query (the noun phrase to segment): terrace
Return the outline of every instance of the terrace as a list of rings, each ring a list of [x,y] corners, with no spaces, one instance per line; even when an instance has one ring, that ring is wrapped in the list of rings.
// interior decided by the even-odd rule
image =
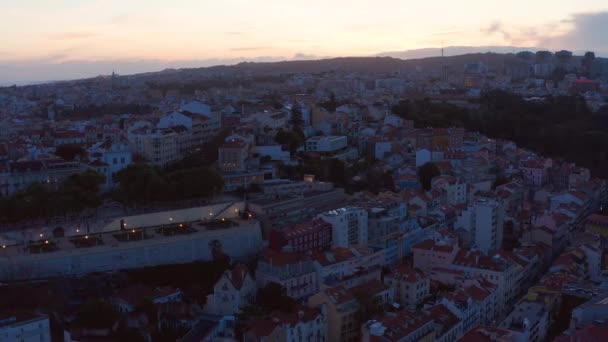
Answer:
[[[52,252],[58,249],[58,247],[55,242],[48,240],[41,240],[39,241],[34,241],[30,242],[26,248],[31,253],[37,254],[41,253],[45,253]]]
[[[79,236],[71,238],[69,241],[77,248],[87,248],[96,246],[103,245],[103,241],[100,237],[96,236],[84,235],[83,236]]]
[[[53,252],[85,250],[91,248],[100,248],[104,246],[113,248],[121,245],[154,240],[176,238],[182,236],[229,229],[251,224],[254,218],[223,218],[203,220],[188,222],[178,222],[153,226],[132,228],[102,233],[81,233],[81,235],[44,237],[42,233],[39,240],[0,246],[0,257],[7,257],[20,255],[49,253]],[[76,229],[79,234],[81,229]]]

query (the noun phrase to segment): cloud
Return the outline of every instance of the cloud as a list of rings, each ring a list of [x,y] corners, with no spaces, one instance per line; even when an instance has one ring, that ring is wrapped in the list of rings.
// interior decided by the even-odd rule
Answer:
[[[129,20],[131,16],[128,14],[121,14],[123,15],[118,15],[113,17],[109,20],[109,24],[114,25],[119,25],[125,23]]]
[[[547,35],[539,38],[539,44],[545,46],[556,49],[568,49],[577,51],[592,50],[596,50],[604,55],[608,55],[608,11],[603,12],[585,13],[576,14],[563,22],[571,27],[571,29],[561,34],[554,36]]]
[[[483,32],[489,35],[500,34],[502,35],[504,40],[509,42],[511,44],[515,42],[512,42],[512,36],[510,32],[508,30],[501,22],[497,21],[496,21],[492,23],[487,27],[482,29],[482,33]]]
[[[300,52],[298,52],[294,54],[293,59],[296,60],[311,60],[322,59],[323,57],[317,55],[304,53]]]
[[[272,47],[268,46],[249,46],[247,47],[235,47],[230,49],[230,51],[236,52],[243,51],[254,51],[272,49]]]
[[[242,35],[244,34],[244,32],[238,31],[227,31],[229,32],[224,32],[225,35],[229,35],[233,36]]]
[[[566,49],[579,53],[589,50],[595,50],[595,52],[604,55],[608,55],[608,11],[596,12],[574,14],[567,18],[554,21],[535,26],[519,27],[509,26],[499,21],[493,22],[480,30],[485,35],[491,36],[500,35],[504,44],[517,46],[522,45],[541,47],[556,50]]]
[[[70,32],[66,32],[52,33],[48,35],[49,38],[59,40],[77,40],[90,38],[96,36],[96,34],[92,32],[86,31],[68,31]]]

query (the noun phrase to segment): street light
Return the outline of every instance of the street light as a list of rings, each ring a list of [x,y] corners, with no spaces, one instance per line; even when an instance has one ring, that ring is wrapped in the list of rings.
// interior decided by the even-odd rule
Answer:
[[[88,239],[90,237],[87,235],[85,235],[85,239]]]

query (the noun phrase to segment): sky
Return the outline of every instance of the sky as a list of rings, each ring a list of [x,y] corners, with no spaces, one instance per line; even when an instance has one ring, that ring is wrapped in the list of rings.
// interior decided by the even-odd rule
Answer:
[[[0,0],[0,84],[41,81],[108,74],[114,70],[120,74],[157,70],[167,67],[188,67],[235,63],[244,60],[257,61],[316,58],[342,56],[367,56],[389,51],[397,51],[442,46],[522,46],[572,50],[578,52],[590,50],[601,56],[608,56],[608,0],[514,0],[508,1],[486,0],[437,1],[381,0],[156,0]]]

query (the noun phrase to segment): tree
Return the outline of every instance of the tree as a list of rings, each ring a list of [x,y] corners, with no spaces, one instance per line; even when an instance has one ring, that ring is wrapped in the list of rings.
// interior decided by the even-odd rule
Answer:
[[[302,115],[302,110],[300,104],[297,102],[295,102],[291,109],[291,113],[290,124],[292,126],[292,130],[296,131],[297,130],[301,130],[303,127],[305,122],[304,121]]]
[[[423,189],[427,191],[431,189],[431,182],[434,177],[441,175],[439,168],[433,163],[429,162],[420,167],[418,170],[418,178],[422,185]]]
[[[335,112],[336,108],[341,104],[336,100],[335,92],[331,92],[328,100],[324,102],[319,103],[320,106],[330,112]]]
[[[295,153],[299,147],[303,145],[305,140],[305,134],[300,130],[295,129],[290,131],[286,131],[279,128],[275,136],[275,141],[279,144],[283,145],[287,145],[292,153]]]
[[[118,318],[118,314],[114,306],[107,302],[100,300],[92,300],[83,305],[78,312],[77,317],[78,322],[86,327],[100,329],[109,328],[113,326]]]
[[[296,306],[295,300],[290,297],[286,295],[286,289],[277,283],[271,282],[264,287],[259,289],[257,293],[256,300],[258,305],[264,308],[270,312],[278,310],[284,312],[292,312]]]
[[[82,159],[86,156],[86,152],[82,146],[70,144],[62,145],[57,147],[55,151],[55,155],[67,161],[71,161],[78,157]]]

